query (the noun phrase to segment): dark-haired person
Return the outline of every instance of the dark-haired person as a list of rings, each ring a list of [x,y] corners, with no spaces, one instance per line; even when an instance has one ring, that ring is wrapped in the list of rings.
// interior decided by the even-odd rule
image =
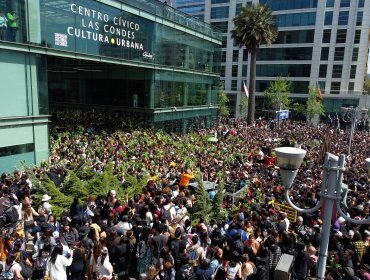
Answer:
[[[181,256],[184,252],[185,254],[186,247],[186,243],[184,240],[180,239],[182,233],[181,232],[181,228],[176,228],[174,235],[174,238],[170,239],[169,243],[169,247],[172,255],[174,259],[175,267],[176,270],[180,268],[181,266]]]
[[[4,274],[3,274],[5,279],[15,279],[22,280],[24,279],[22,275],[21,274],[21,267],[19,263],[17,261],[16,263],[17,254],[13,253],[9,253],[7,256],[5,265]]]
[[[59,243],[60,244],[57,244],[52,252],[50,260],[48,266],[48,272],[50,279],[51,280],[66,280],[67,278],[66,268],[72,264],[73,258],[73,253],[70,258],[66,258],[63,254],[63,245]]]
[[[21,256],[21,260],[20,264],[21,268],[21,274],[24,279],[27,280],[31,278],[34,270],[32,255],[27,252],[22,252]]]
[[[115,272],[117,275],[122,276],[127,274],[128,268],[130,261],[130,241],[126,236],[122,236],[120,240],[120,243],[112,248],[111,257],[112,257],[112,261],[114,264]]]
[[[70,267],[71,280],[83,280],[84,278],[85,266],[86,262],[85,255],[86,251],[81,241],[76,241],[73,246],[73,259],[72,263]]]
[[[298,242],[297,245],[297,250],[295,254],[294,267],[294,279],[297,280],[303,280],[307,278],[309,269],[309,256],[307,252],[305,252],[305,244],[302,242]]]

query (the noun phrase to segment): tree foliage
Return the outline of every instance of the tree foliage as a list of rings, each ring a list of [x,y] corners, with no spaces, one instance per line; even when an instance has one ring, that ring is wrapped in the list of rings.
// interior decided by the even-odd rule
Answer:
[[[268,109],[272,109],[276,110],[283,109],[288,109],[290,105],[291,101],[289,97],[291,85],[291,82],[287,80],[287,78],[282,77],[278,77],[275,81],[271,81],[269,86],[264,92],[264,96],[266,103]]]
[[[194,211],[192,217],[193,221],[199,221],[200,218],[204,219],[208,223],[210,219],[210,215],[212,211],[212,204],[207,192],[204,187],[202,180],[198,174],[196,177],[196,181],[199,185],[195,188],[196,196],[196,201],[194,205]]]
[[[364,94],[369,95],[370,95],[370,77],[366,76],[368,77],[365,77],[364,86]]]
[[[317,100],[318,92],[318,88],[313,86],[312,85],[309,89],[309,97],[307,100],[306,105],[306,109],[307,117],[309,118],[310,122],[314,116],[317,115],[321,116],[325,115],[324,107],[322,103],[322,102]]]
[[[227,212],[223,207],[223,203],[225,192],[225,187],[223,179],[222,178],[216,188],[216,194],[212,202],[211,218],[217,221],[224,221],[227,217]]]
[[[270,9],[265,5],[257,4],[255,5],[250,5],[242,6],[241,9],[240,14],[233,19],[234,28],[231,32],[232,37],[239,47],[246,47],[251,56],[250,69],[249,92],[248,113],[247,120],[248,124],[252,124],[254,122],[255,108],[255,94],[256,72],[256,61],[257,49],[263,44],[271,45],[276,39],[278,35],[277,25]]]
[[[219,110],[218,114],[223,117],[226,117],[230,115],[228,106],[229,100],[229,99],[224,89],[224,84],[222,81],[219,97]]]
[[[241,115],[245,115],[247,113],[248,105],[248,98],[243,94],[241,98],[239,107],[239,111]]]

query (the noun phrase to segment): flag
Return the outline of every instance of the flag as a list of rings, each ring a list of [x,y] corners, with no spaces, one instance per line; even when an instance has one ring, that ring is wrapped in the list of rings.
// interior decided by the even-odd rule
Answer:
[[[317,102],[321,102],[323,99],[323,95],[320,88],[318,81],[316,85],[317,86],[317,90],[316,99]]]
[[[243,84],[242,93],[243,91],[247,99],[248,97],[249,99],[249,92],[244,80],[243,79]]]

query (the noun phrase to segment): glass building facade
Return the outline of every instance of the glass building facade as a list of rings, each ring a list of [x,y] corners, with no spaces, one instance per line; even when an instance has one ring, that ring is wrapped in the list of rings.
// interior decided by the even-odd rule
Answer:
[[[363,93],[366,70],[366,61],[368,61],[370,14],[370,0],[359,0],[355,1],[345,0],[229,0],[190,0],[173,0],[174,5],[179,9],[193,14],[188,6],[204,6],[204,13],[197,12],[196,16],[202,16],[206,22],[219,28],[222,33],[221,72],[221,79],[224,80],[225,90],[229,98],[236,101],[230,102],[231,110],[237,118],[244,114],[239,110],[241,102],[241,89],[245,80],[248,87],[250,76],[250,63],[247,50],[238,46],[232,38],[230,31],[234,29],[233,18],[239,14],[242,6],[254,5],[258,3],[268,5],[276,21],[279,32],[277,39],[271,46],[261,45],[257,51],[256,96],[256,113],[263,109],[263,93],[277,77],[284,76],[291,82],[290,95],[293,100],[303,101],[307,100],[310,86],[315,86],[318,82],[324,95],[325,112],[330,113],[336,113],[337,108],[349,106],[369,107],[366,97]]]
[[[48,157],[48,116],[55,111],[63,108],[88,110],[94,108],[110,109],[128,114],[137,114],[150,120],[155,127],[172,121],[180,124],[184,132],[195,119],[203,118],[206,124],[211,122],[217,114],[219,84],[221,36],[211,26],[156,0],[78,0],[7,0],[0,2],[0,14],[7,22],[7,26],[0,29],[0,61],[2,92],[2,99],[10,104],[0,111],[0,131],[5,137],[0,138],[0,170],[4,170],[8,157],[16,159],[23,158],[29,163],[37,163]],[[19,133],[25,137],[14,137],[13,133]]]

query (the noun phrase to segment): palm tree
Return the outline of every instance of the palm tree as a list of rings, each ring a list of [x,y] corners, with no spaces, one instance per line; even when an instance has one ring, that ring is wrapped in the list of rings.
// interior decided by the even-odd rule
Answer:
[[[255,108],[255,92],[256,70],[256,58],[257,50],[261,44],[271,45],[276,40],[278,33],[277,27],[274,16],[273,17],[271,10],[265,5],[258,4],[254,5],[250,5],[242,6],[240,14],[233,19],[234,25],[234,29],[231,31],[232,37],[240,47],[246,47],[251,56],[250,69],[249,91],[248,114],[247,121],[250,125],[254,122]]]

